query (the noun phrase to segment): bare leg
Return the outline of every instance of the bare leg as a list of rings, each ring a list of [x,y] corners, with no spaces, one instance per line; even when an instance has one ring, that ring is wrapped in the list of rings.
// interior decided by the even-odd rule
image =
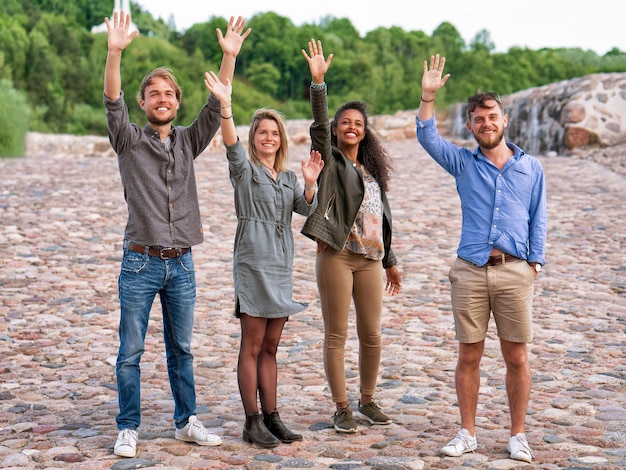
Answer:
[[[459,356],[455,374],[456,392],[460,410],[461,422],[461,427],[467,429],[471,436],[475,436],[475,423],[480,382],[480,363],[484,349],[484,340],[477,343],[459,343]]]
[[[529,401],[531,386],[531,374],[527,354],[527,343],[515,343],[504,340],[501,340],[501,348],[507,369],[506,378],[506,386],[511,416],[511,436],[524,432],[526,414]]]

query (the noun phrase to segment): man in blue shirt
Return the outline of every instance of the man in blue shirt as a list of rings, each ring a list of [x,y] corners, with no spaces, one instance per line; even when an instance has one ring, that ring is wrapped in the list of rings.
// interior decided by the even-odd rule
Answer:
[[[545,248],[547,229],[547,212],[545,178],[540,162],[503,137],[509,119],[496,92],[478,93],[467,100],[467,126],[479,145],[474,151],[456,146],[439,135],[434,118],[435,93],[449,80],[450,74],[443,75],[445,58],[436,55],[424,62],[421,102],[416,120],[417,140],[433,159],[455,178],[462,209],[462,231],[456,259],[450,270],[451,296],[459,354],[455,377],[457,395],[461,417],[461,428],[456,437],[440,450],[443,455],[458,456],[476,449],[475,423],[480,381],[480,365],[491,312],[496,323],[506,370],[506,386],[511,418],[510,440],[507,448],[512,459],[531,462],[533,454],[525,436],[524,426],[531,386],[531,375],[527,354],[527,343],[532,340],[532,307],[535,279],[545,261]]]

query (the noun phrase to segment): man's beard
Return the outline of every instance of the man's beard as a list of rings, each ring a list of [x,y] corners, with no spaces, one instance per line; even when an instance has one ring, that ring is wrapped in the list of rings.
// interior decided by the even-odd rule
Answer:
[[[474,133],[473,134],[475,139],[481,148],[490,149],[494,149],[500,144],[504,137],[504,131],[502,130],[497,133],[492,135],[494,137],[490,139],[485,139]]]
[[[176,116],[176,112],[174,112],[166,117],[167,118],[157,118],[155,114],[151,112],[147,114],[147,119],[149,123],[154,125],[157,126],[161,126],[169,124],[174,120]]]

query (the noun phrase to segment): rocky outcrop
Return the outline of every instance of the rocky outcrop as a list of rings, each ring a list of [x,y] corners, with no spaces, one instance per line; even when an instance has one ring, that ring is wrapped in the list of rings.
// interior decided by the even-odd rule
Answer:
[[[592,146],[605,147],[626,143],[626,73],[595,74],[525,90],[503,97],[502,101],[509,118],[509,124],[507,130],[507,139],[517,144],[531,154],[545,154],[552,151],[563,153],[575,148]],[[465,126],[465,114],[466,104],[453,105],[450,114],[451,135],[461,138],[470,138]]]

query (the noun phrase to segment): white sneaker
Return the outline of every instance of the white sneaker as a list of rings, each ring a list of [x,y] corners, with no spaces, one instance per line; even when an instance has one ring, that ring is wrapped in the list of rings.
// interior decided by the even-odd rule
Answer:
[[[518,433],[517,435],[510,437],[507,449],[510,453],[510,458],[512,459],[526,462],[531,463],[534,455],[527,441],[526,437],[524,433]]]
[[[475,437],[470,435],[467,429],[462,428],[452,440],[440,450],[440,453],[447,456],[457,457],[465,453],[474,451],[477,447],[477,441]]]
[[[204,446],[216,446],[222,444],[222,439],[218,436],[209,432],[202,424],[200,421],[198,421],[196,416],[192,415],[189,418],[187,425],[180,429],[176,429],[175,438],[187,442],[194,442],[199,445]]]
[[[137,431],[129,429],[124,429],[119,432],[116,442],[114,446],[114,454],[123,457],[135,457],[138,438]]]

